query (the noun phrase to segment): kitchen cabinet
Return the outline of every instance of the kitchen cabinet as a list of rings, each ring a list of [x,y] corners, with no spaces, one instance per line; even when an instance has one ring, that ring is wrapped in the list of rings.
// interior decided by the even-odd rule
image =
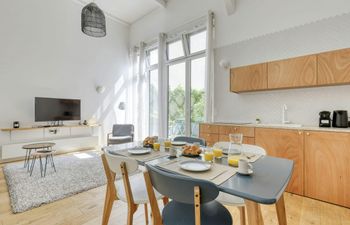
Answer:
[[[254,145],[255,143],[255,138],[251,137],[249,137],[243,136],[243,144],[249,144]],[[227,142],[231,141],[229,139],[229,135],[227,134],[220,134],[219,137],[219,141],[222,142]]]
[[[242,133],[243,135],[243,143],[246,144],[254,144],[255,142],[255,137],[254,139],[255,133],[255,128],[253,127],[234,126],[221,125],[223,126],[219,126],[219,141],[222,141],[229,142],[229,134],[234,133]]]
[[[234,68],[231,68],[230,73],[230,91],[236,93],[254,91],[269,90],[293,88],[306,87],[315,87],[333,85],[350,84],[350,48],[303,56],[299,57],[264,63]]]
[[[292,88],[301,87],[308,87],[317,85],[317,55],[309,55],[311,56],[306,56],[288,59],[278,61],[270,62],[268,64],[268,89]]]
[[[346,207],[350,207],[350,197],[349,193],[350,187],[350,148],[349,150],[350,142],[350,133],[315,132],[305,132],[305,196],[341,205]]]
[[[267,81],[268,83],[267,74],[267,63],[261,63],[263,64],[259,64],[253,65],[240,67],[231,69],[230,84],[230,88],[232,92],[243,92],[248,91],[265,90],[268,88]]]
[[[219,141],[219,126],[217,125],[209,124],[205,124],[203,123],[199,125],[199,137],[205,139],[207,144],[207,146],[212,146],[217,142]]]
[[[232,133],[242,133],[243,135],[243,143],[246,144],[254,144],[255,142],[255,128],[253,127],[234,126],[222,125],[204,124],[200,124],[200,137],[205,139],[207,143],[208,146],[213,146],[216,142],[220,141],[224,141],[228,142],[229,140],[229,134]]]
[[[318,54],[318,84],[321,85],[344,84],[350,83],[350,49],[345,49],[341,50],[333,51],[329,52]]]
[[[235,126],[231,126],[221,125],[223,126],[219,126],[219,134],[223,135],[227,135],[233,133],[241,133],[246,137],[254,137],[255,129],[254,127],[249,127]]]
[[[304,152],[304,136],[302,131],[294,130],[281,129],[259,128],[255,128],[255,144],[265,149],[268,155],[278,157],[289,159],[294,161],[294,168],[292,176],[289,184],[286,191],[301,195],[303,195],[304,191],[304,175],[303,171],[304,165],[303,150]]]

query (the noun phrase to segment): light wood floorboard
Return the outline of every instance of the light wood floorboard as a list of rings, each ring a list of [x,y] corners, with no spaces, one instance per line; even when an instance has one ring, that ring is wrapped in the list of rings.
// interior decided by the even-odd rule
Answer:
[[[99,187],[71,197],[18,214],[13,214],[11,210],[7,187],[2,168],[5,164],[0,164],[0,224],[3,225],[97,225],[101,224],[105,191],[105,186]],[[350,225],[350,209],[291,194],[285,193],[285,199],[287,215],[287,220],[289,225]],[[126,225],[127,205],[119,201],[114,204],[110,220],[109,225]],[[277,216],[274,206],[264,206],[262,208],[262,212],[265,224],[272,225],[277,225]],[[135,214],[134,221],[134,225],[144,225],[143,207],[140,207]],[[234,224],[240,224],[239,217],[239,212],[237,208],[229,207],[234,219]]]

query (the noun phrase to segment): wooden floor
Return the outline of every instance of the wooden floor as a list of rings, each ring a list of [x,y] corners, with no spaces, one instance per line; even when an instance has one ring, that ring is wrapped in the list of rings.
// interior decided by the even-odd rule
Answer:
[[[100,187],[47,205],[42,206],[20,214],[12,214],[10,204],[6,183],[2,169],[3,165],[0,165],[0,225],[58,225],[62,224],[67,225],[97,225],[101,224],[101,217],[103,209],[103,204],[105,192],[105,186]],[[286,193],[285,198],[288,223],[290,225],[350,225],[350,209],[349,209]],[[117,201],[114,206],[110,220],[110,225],[122,225],[126,224],[126,204]],[[274,206],[262,206],[263,217],[266,225],[277,225],[277,219]],[[144,225],[143,207],[140,207],[138,211],[135,215],[134,225]],[[238,210],[234,208],[230,208],[234,219],[234,224],[239,224],[239,219]]]

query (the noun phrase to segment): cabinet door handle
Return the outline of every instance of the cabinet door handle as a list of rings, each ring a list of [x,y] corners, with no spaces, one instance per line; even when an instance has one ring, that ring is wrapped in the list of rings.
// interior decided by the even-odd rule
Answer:
[[[300,135],[303,133],[300,131],[297,133]]]
[[[305,134],[308,136],[310,136],[310,133],[308,132]]]

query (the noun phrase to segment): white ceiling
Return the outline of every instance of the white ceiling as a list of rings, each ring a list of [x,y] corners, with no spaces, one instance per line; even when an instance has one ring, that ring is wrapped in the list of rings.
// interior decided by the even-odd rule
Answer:
[[[123,22],[130,24],[141,18],[157,8],[162,6],[156,0],[95,0],[94,2],[109,16],[122,21]],[[81,3],[86,4],[92,2],[92,0],[76,0]]]

